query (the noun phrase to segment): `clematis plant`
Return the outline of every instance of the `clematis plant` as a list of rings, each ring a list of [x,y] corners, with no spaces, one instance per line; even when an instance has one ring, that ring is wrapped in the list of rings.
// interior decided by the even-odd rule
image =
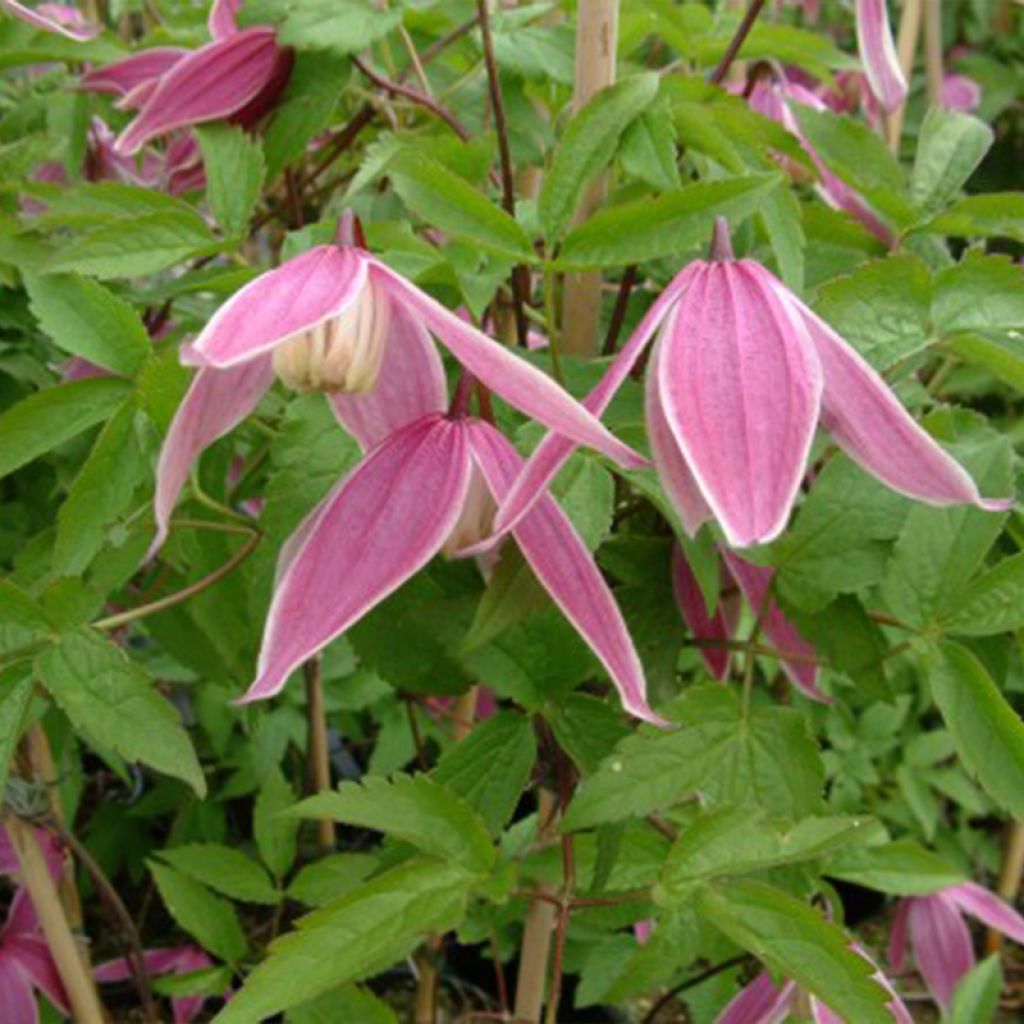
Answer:
[[[149,141],[179,128],[225,118],[250,129],[270,111],[288,83],[294,59],[292,50],[278,45],[274,30],[268,27],[239,28],[236,20],[242,0],[215,0],[207,23],[213,42],[193,52],[176,47],[158,47],[84,74],[81,86],[92,91],[118,94],[118,107],[139,112],[117,139],[116,148],[122,155],[132,155]]]
[[[725,220],[717,221],[711,260],[691,263],[678,274],[649,309],[603,379],[584,402],[593,413],[602,413],[652,339],[657,338],[646,379],[646,412],[649,440],[661,482],[691,536],[707,521],[717,520],[730,546],[743,547],[770,542],[784,530],[803,477],[808,454],[819,420],[836,443],[859,465],[895,491],[932,505],[972,504],[994,512],[1012,506],[1013,498],[983,498],[968,473],[914,421],[879,375],[849,344],[758,262],[734,259]],[[495,520],[495,537],[501,537],[531,505],[573,450],[570,441],[549,435],[538,446]]]
[[[894,971],[904,970],[908,943],[917,967],[929,991],[944,1010],[948,1010],[959,982],[974,966],[975,958],[971,936],[964,918],[971,916],[1024,946],[1024,917],[994,894],[976,883],[969,882],[948,887],[927,895],[901,900],[894,920],[889,943],[889,964]]]
[[[733,655],[726,645],[735,638],[739,619],[741,594],[757,619],[760,632],[780,651],[782,667],[791,681],[806,696],[821,703],[829,700],[817,686],[818,668],[814,648],[804,639],[778,606],[771,593],[774,570],[752,564],[727,548],[721,548],[722,591],[716,608],[710,615],[698,582],[680,547],[677,543],[673,548],[671,572],[673,591],[681,617],[696,638],[722,645],[700,647],[700,654],[712,676],[720,680],[728,679]]]
[[[856,0],[856,29],[859,54],[873,94],[885,112],[891,112],[903,102],[907,93],[907,83],[895,47],[889,22],[887,0]]]

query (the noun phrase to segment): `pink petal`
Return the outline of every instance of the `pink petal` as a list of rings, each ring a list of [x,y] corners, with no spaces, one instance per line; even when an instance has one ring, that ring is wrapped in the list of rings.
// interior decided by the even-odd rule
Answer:
[[[872,92],[886,112],[891,112],[904,101],[907,93],[907,85],[894,44],[888,18],[887,0],[856,0],[856,27],[859,52]]]
[[[646,465],[647,460],[620,441],[590,413],[549,377],[446,309],[432,298],[378,261],[372,260],[372,272],[386,281],[395,299],[406,305],[412,317],[420,320],[472,375],[515,408],[579,444],[585,444],[601,452],[620,465],[635,468]]]
[[[729,674],[732,658],[732,654],[723,642],[733,639],[733,627],[726,619],[723,602],[721,598],[713,616],[709,615],[702,591],[679,545],[673,544],[671,570],[673,592],[682,618],[690,631],[697,639],[704,640],[723,641],[722,647],[699,647],[701,656],[713,677],[719,680],[725,680]]]
[[[1010,905],[983,887],[971,881],[942,890],[942,895],[953,903],[964,913],[974,916],[987,926],[998,931],[1019,944],[1024,945],[1024,918]]]
[[[723,555],[731,573],[739,585],[754,615],[760,615],[761,631],[776,649],[811,658],[816,658],[815,649],[801,635],[769,595],[775,570],[754,565],[728,550],[723,550]],[[818,666],[807,662],[783,660],[782,667],[793,683],[809,698],[824,703],[831,703],[830,699],[817,686]]]
[[[422,325],[411,317],[401,304],[392,304],[389,338],[377,382],[372,391],[364,394],[333,394],[328,397],[333,410],[347,431],[355,437],[364,451],[368,451],[391,434],[422,416],[443,412],[447,404],[447,387],[443,365],[435,345]]]
[[[893,919],[887,954],[889,965],[893,971],[899,973],[903,971],[906,960],[907,930],[910,907],[910,900],[904,899],[899,902]]]
[[[822,422],[839,446],[867,471],[893,489],[918,500],[938,506],[968,503],[993,512],[1011,508],[1014,499],[982,499],[970,475],[916,423],[872,367],[822,320],[773,279],[769,281],[785,304],[807,325],[825,376]]]
[[[166,540],[170,517],[181,489],[197,456],[216,440],[230,431],[255,408],[273,380],[272,364],[270,358],[262,358],[225,370],[207,367],[199,370],[176,413],[164,442],[158,462],[154,503],[157,533],[150,551],[151,556]]]
[[[978,82],[966,76],[954,73],[946,73],[943,78],[941,99],[944,106],[949,109],[967,112],[973,111],[980,105],[982,97],[982,89]]]
[[[917,966],[929,990],[944,1009],[948,1009],[954,992],[961,979],[971,970],[975,961],[970,934],[957,908],[940,894],[913,898],[909,914],[909,930]]]
[[[651,919],[644,919],[634,923],[633,928],[635,940],[638,945],[644,945],[649,941],[655,926],[655,922]]]
[[[0,1005],[3,1009],[4,1024],[38,1024],[39,1018],[38,1009],[30,981],[13,958],[0,952]]]
[[[702,267],[698,262],[690,265],[674,278],[648,310],[601,380],[583,402],[583,407],[596,416],[601,416],[631,372],[659,326]],[[491,543],[495,543],[522,518],[554,478],[577,446],[561,434],[551,433],[544,437],[527,462],[525,468],[510,491],[507,499],[501,506],[495,520]]]
[[[242,0],[213,0],[207,24],[209,33],[214,40],[220,40],[228,38],[238,32],[237,16],[242,5]]]
[[[242,700],[246,701],[271,696],[281,689],[290,673],[303,661],[342,633],[424,566],[436,554],[456,524],[467,494],[472,466],[466,434],[461,425],[437,416],[415,422],[376,447],[326,500],[300,548],[280,580],[270,608],[259,663],[258,677]]]
[[[681,453],[673,433],[666,418],[661,398],[659,369],[663,356],[663,345],[659,340],[653,352],[645,380],[645,413],[647,433],[657,474],[662,487],[680,517],[684,529],[689,536],[694,536],[703,524],[714,519],[714,514],[703,497],[690,469]],[[664,334],[673,330],[676,314],[674,310],[666,322]]]
[[[913,1024],[913,1019],[909,1011],[896,991],[892,983],[865,948],[857,942],[852,942],[851,949],[875,968],[872,978],[893,998],[886,1005],[897,1024]]]
[[[81,80],[82,88],[91,91],[125,96],[144,83],[158,79],[190,53],[187,49],[175,47],[159,47],[142,51],[129,57],[106,66],[88,71]]]
[[[366,285],[366,260],[355,250],[326,245],[314,248],[261,275],[241,289],[218,310],[191,347],[189,361],[222,368],[236,365],[266,352],[295,335],[307,331],[341,314]]]
[[[802,478],[817,419],[822,385],[820,368],[806,330],[758,276],[770,274],[746,261],[710,264],[704,277],[680,302],[672,329],[662,337],[657,368],[658,385],[665,417],[681,453],[731,545],[741,547],[773,540],[784,529]]]
[[[794,982],[788,982],[777,988],[767,972],[760,974],[734,997],[716,1019],[715,1024],[780,1024],[789,1013],[790,1003],[795,987]]]
[[[648,707],[643,668],[614,597],[582,539],[554,499],[545,494],[514,530],[514,536],[525,558],[548,593],[604,665],[619,692],[624,707],[632,714],[656,725],[667,724]],[[503,499],[522,467],[522,459],[511,443],[492,426],[482,421],[470,421],[470,436],[473,455],[496,501]]]
[[[76,41],[84,41],[99,35],[100,29],[89,24],[80,11],[69,5],[53,3],[44,3],[33,9],[14,0],[0,0],[4,6],[12,15],[38,29],[55,34],[59,34]]]
[[[193,946],[143,950],[143,959],[147,972],[153,976],[172,974],[186,974],[203,969],[211,965],[212,961],[206,953]],[[101,983],[125,981],[133,976],[133,967],[127,958],[119,958],[96,966],[93,971],[94,978]],[[203,1008],[206,1000],[202,995],[173,998],[171,1002],[174,1016],[174,1024],[190,1024]]]
[[[23,935],[7,947],[16,958],[23,973],[35,987],[44,993],[53,1005],[66,1013],[68,1009],[68,1000],[60,977],[46,941],[41,935]]]
[[[177,63],[161,78],[159,86],[148,99],[139,115],[119,137],[118,148],[123,154],[135,153],[148,141],[175,128],[225,118],[241,110],[262,91],[277,70],[278,50],[273,29],[260,27],[248,29],[194,51]]]

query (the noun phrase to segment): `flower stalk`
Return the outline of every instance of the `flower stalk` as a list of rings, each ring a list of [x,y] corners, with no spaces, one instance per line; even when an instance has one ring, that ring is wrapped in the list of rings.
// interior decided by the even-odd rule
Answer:
[[[313,794],[331,790],[330,758],[323,688],[322,659],[320,655],[316,655],[305,662],[303,666],[307,703],[307,754],[310,783]],[[317,819],[317,831],[318,843],[321,853],[326,854],[334,851],[337,838],[335,821],[329,817]]]

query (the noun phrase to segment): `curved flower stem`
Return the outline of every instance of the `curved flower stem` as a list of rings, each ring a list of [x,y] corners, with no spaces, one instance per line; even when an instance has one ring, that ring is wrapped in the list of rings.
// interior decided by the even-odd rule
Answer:
[[[304,663],[303,668],[307,701],[307,757],[310,781],[313,793],[325,792],[331,790],[330,758],[323,688],[322,659],[321,655],[315,655]],[[329,853],[335,850],[337,838],[335,821],[328,816],[317,820],[318,843],[321,853]]]
[[[710,84],[721,85],[725,80],[731,67],[765,4],[766,0],[752,0],[745,13],[734,35],[709,79]]]
[[[79,1024],[104,1024],[104,1014],[95,984],[81,956],[74,936],[69,926],[57,891],[32,826],[12,815],[5,815],[3,822],[18,862],[21,879],[28,892],[72,1010],[73,1019]]]
[[[165,597],[127,611],[94,621],[91,626],[98,631],[109,631],[134,621],[160,612],[177,605],[210,588],[230,573],[253,552],[263,536],[261,531],[250,528],[248,540],[231,558],[207,575],[194,583]],[[222,528],[228,524],[219,524]],[[237,530],[224,532],[242,532]]]

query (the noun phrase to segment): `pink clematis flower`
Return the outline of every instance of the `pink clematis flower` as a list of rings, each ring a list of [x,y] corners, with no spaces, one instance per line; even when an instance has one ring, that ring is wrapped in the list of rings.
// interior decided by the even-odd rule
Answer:
[[[150,49],[85,75],[81,84],[88,90],[118,94],[121,109],[136,109],[140,112],[117,139],[116,148],[123,155],[132,155],[150,140],[178,128],[226,118],[249,129],[271,110],[288,82],[294,59],[293,50],[278,46],[274,29],[268,27],[238,28],[236,19],[241,0],[215,0],[208,22],[213,42],[193,52],[172,47]]]
[[[143,950],[143,958],[146,970],[152,976],[189,974],[210,967],[213,962],[204,951],[192,944],[179,947]],[[191,1024],[201,1013],[206,1002],[205,995],[173,997],[171,1003],[174,1024]],[[96,966],[93,971],[94,978],[101,983],[112,983],[125,981],[133,977],[133,968],[128,958],[119,958]]]
[[[856,0],[856,32],[860,57],[873,94],[885,112],[890,112],[897,108],[905,99],[908,89],[895,47],[888,17],[887,0]]]
[[[34,991],[42,991],[52,1004],[65,1014],[69,1012],[67,1000],[62,984],[39,924],[27,890],[19,888],[15,892],[4,927],[0,932],[0,1004],[5,1024],[38,1024],[39,1014]]]
[[[803,995],[794,981],[788,980],[777,986],[767,972],[763,972],[735,996],[717,1018],[715,1024],[780,1024],[794,1014],[800,1017],[801,1003],[805,998],[815,1024],[844,1024],[844,1019],[814,995]],[[877,969],[872,977],[893,998],[886,1004],[892,1020],[900,1024],[914,1024],[908,1009],[895,991],[891,983],[877,967],[864,948],[854,942],[850,947]]]
[[[40,30],[59,35],[78,41],[84,41],[97,36],[102,29],[89,23],[83,14],[73,6],[59,3],[44,3],[31,7],[13,0],[0,0],[0,4],[15,17]]]
[[[904,968],[908,937],[917,967],[929,991],[940,1005],[948,1011],[957,984],[975,965],[973,944],[963,915],[970,915],[1024,946],[1024,918],[1006,903],[980,885],[969,882],[945,888],[933,894],[901,900],[893,925],[889,948],[889,963],[893,970],[900,971]]]
[[[983,499],[967,472],[914,421],[881,378],[859,354],[758,262],[732,259],[726,222],[718,221],[712,260],[691,263],[674,279],[647,312],[605,376],[583,403],[591,412],[601,415],[657,331],[659,336],[647,371],[647,432],[661,481],[691,536],[705,522],[717,519],[730,546],[741,547],[770,542],[784,529],[804,473],[807,456],[819,418],[839,446],[863,468],[896,491],[935,506],[965,503],[996,511],[1010,508],[1014,499]],[[544,437],[495,518],[494,540],[515,524],[564,463],[574,446],[562,437]]]
[[[818,667],[814,661],[815,651],[783,613],[770,594],[775,570],[752,564],[726,548],[721,548],[722,590],[715,613],[710,616],[698,583],[678,543],[673,550],[671,571],[673,590],[682,619],[697,639],[725,642],[734,639],[738,624],[741,594],[760,621],[760,631],[777,650],[795,655],[792,659],[782,659],[782,667],[793,684],[810,699],[827,704],[831,700],[817,687]],[[724,681],[730,673],[732,654],[724,645],[720,647],[702,647],[700,653],[712,677]]]
[[[243,699],[248,701],[277,694],[294,668],[350,627],[442,551],[454,555],[486,533],[494,511],[521,470],[523,460],[508,440],[489,423],[465,413],[472,377],[464,376],[448,411],[443,368],[436,349],[418,323],[397,306],[392,311],[391,336],[377,388],[369,394],[338,394],[331,401],[337,416],[368,454],[308,517],[282,548],[255,681]],[[580,536],[554,499],[546,494],[513,531],[520,550],[544,588],[605,666],[628,712],[656,724],[665,724],[647,707],[643,669],[613,595]]]
[[[980,105],[982,97],[982,88],[975,80],[964,75],[952,72],[946,72],[943,77],[941,98],[943,106],[948,109],[965,112],[974,111]]]

